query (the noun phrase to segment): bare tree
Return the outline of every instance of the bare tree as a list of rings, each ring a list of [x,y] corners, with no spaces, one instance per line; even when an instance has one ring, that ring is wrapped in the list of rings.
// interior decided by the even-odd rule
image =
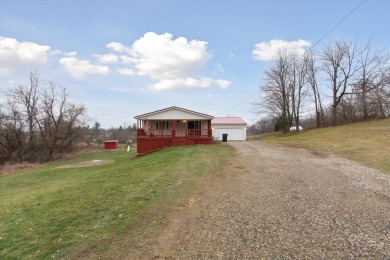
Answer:
[[[0,162],[11,161],[45,161],[54,159],[56,153],[61,153],[70,151],[75,141],[80,135],[80,127],[84,125],[83,121],[85,110],[84,106],[71,103],[68,99],[68,93],[64,88],[57,92],[57,87],[52,82],[49,89],[40,88],[40,80],[37,72],[30,73],[30,83],[29,88],[21,85],[7,91],[5,96],[6,100],[4,107],[1,111],[0,116],[0,144],[1,150],[5,151],[4,156],[0,156]]]
[[[20,125],[27,126],[27,154],[26,152],[27,159],[34,155],[34,149],[36,142],[36,123],[35,118],[38,112],[39,92],[38,88],[40,81],[38,71],[34,71],[30,73],[29,79],[30,83],[29,86],[19,85],[14,89],[10,89],[10,90],[6,92],[7,102],[7,107],[12,117],[15,124],[17,119],[19,126],[15,128],[20,128]]]
[[[261,87],[261,98],[262,102],[255,105],[274,116],[273,117],[278,119],[277,123],[284,132],[287,132],[294,121],[297,128],[299,127],[300,113],[303,102],[307,94],[307,63],[303,56],[286,49],[282,49],[278,51],[274,66],[265,71],[265,80]]]
[[[350,90],[354,75],[359,71],[359,67],[356,61],[358,53],[357,52],[356,43],[348,42],[341,40],[330,43],[323,51],[321,55],[323,63],[323,69],[328,76],[329,81],[331,82],[332,94],[332,124],[335,125],[337,124],[337,109],[345,94]]]
[[[383,75],[384,79],[382,82],[382,85],[379,85],[375,87],[374,91],[372,91],[371,95],[375,101],[375,109],[381,117],[390,117],[390,69],[388,66]]]
[[[276,120],[274,118],[268,117],[267,118],[263,118],[256,122],[256,128],[257,132],[255,133],[266,133],[273,132],[275,129]]]
[[[0,151],[2,151],[0,158],[0,164],[11,160],[16,157],[19,161],[23,161],[24,159],[25,142],[26,138],[24,128],[25,130],[25,122],[23,118],[17,109],[16,109],[14,104],[10,107],[8,107],[7,113],[0,112]]]
[[[299,131],[300,121],[300,113],[303,102],[306,97],[308,91],[307,84],[307,73],[308,65],[306,59],[306,55],[299,55],[296,53],[290,53],[290,86],[289,84],[291,94],[292,106],[292,111],[294,123],[297,131]]]
[[[37,121],[39,126],[42,143],[45,152],[43,155],[44,159],[49,160],[55,159],[55,153],[60,154],[64,152],[68,152],[70,151],[74,142],[79,137],[79,132],[76,126],[84,124],[80,119],[85,114],[85,109],[83,105],[77,105],[68,101],[69,94],[65,88],[57,87],[54,83],[50,83],[50,88],[43,93],[42,100],[42,112],[40,117]]]
[[[356,42],[349,42],[344,40],[332,41],[318,56],[310,52],[306,52],[303,57],[284,49],[278,51],[275,63],[264,72],[264,81],[260,87],[260,101],[254,104],[256,112],[265,113],[276,119],[277,128],[286,131],[293,122],[298,128],[300,122],[301,108],[305,106],[308,89],[311,89],[315,110],[316,126],[320,127],[330,123],[334,125],[346,122],[353,122],[370,118],[378,118],[390,116],[390,55],[381,51],[373,50],[368,42],[363,48],[358,48]],[[321,93],[318,78],[321,72],[325,75],[325,81],[331,90],[331,106],[323,106],[323,93]],[[313,126],[313,118],[310,118],[310,125]]]
[[[322,127],[324,123],[324,113],[321,100],[321,94],[319,88],[317,79],[319,70],[318,66],[316,66],[316,60],[313,53],[309,52],[305,54],[305,60],[307,68],[307,75],[306,73],[308,83],[311,87],[313,94],[314,101],[315,105],[316,125],[317,128]]]
[[[380,94],[378,97],[378,93],[381,93],[380,89],[386,86],[386,81],[388,81],[389,61],[389,56],[382,51],[376,50],[372,50],[370,42],[363,48],[363,50],[359,56],[359,63],[361,68],[358,76],[357,81],[354,85],[354,91],[358,96],[360,103],[360,105],[364,120],[370,117],[377,117],[379,113],[383,115],[380,110],[379,112],[376,105],[381,99]],[[372,93],[375,89],[376,93]]]
[[[279,118],[282,130],[286,132],[291,125],[292,117],[291,105],[290,78],[290,62],[287,50],[283,49],[278,51],[276,60],[274,65],[265,71],[265,82],[260,86],[261,90],[261,103],[256,104],[259,108],[271,114],[275,118]]]

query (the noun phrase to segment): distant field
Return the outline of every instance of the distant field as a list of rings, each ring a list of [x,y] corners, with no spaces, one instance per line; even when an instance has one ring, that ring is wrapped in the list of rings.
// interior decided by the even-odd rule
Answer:
[[[200,180],[222,168],[233,153],[233,148],[225,145],[207,145],[171,148],[133,160],[134,152],[127,153],[123,151],[107,152],[102,151],[90,153],[79,158],[50,164],[43,167],[0,176],[0,259],[43,259],[58,258],[75,259],[96,258],[101,259],[128,258],[133,249],[137,248],[142,241],[160,228],[174,208],[188,200],[192,190]]]
[[[341,126],[323,128],[284,135],[280,134],[260,135],[260,140],[266,142],[283,144],[291,146],[307,148],[319,152],[328,152],[333,153],[342,157],[357,161],[368,166],[390,173],[390,118],[381,120],[364,122]]]

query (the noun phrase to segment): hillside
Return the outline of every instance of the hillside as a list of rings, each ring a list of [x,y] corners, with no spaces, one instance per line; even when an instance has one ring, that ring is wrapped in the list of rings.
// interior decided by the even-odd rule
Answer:
[[[0,176],[0,259],[32,259],[65,258],[74,259],[99,258],[103,259],[112,258],[122,259],[129,255],[149,236],[161,228],[171,213],[173,208],[177,208],[187,201],[197,183],[223,167],[234,150],[227,145],[209,145],[207,146],[192,146],[169,149],[133,160],[135,151],[128,153],[122,150],[110,152],[100,151],[87,154],[71,160],[49,163],[41,167]]]
[[[286,135],[278,134],[264,135],[260,137],[261,141],[265,142],[282,144],[296,147],[300,147],[309,149],[316,153],[325,155],[330,153],[359,162],[365,165],[390,173],[390,118],[380,120],[363,122],[340,126],[309,130],[297,133],[291,133]]]

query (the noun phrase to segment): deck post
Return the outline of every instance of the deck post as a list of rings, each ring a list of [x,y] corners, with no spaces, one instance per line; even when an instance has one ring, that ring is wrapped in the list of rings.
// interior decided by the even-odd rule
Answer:
[[[208,137],[211,137],[212,136],[211,125],[211,120],[208,120]]]
[[[176,134],[176,120],[173,120],[173,125],[172,134],[172,138],[175,138]]]

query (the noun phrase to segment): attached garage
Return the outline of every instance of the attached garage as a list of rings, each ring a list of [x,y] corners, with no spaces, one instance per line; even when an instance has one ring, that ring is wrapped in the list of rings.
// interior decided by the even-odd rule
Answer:
[[[222,140],[223,136],[223,134],[227,134],[227,140],[238,141],[242,141],[246,140],[246,128],[247,124],[242,118],[238,117],[214,117],[211,121],[211,125],[214,139],[221,140]]]

